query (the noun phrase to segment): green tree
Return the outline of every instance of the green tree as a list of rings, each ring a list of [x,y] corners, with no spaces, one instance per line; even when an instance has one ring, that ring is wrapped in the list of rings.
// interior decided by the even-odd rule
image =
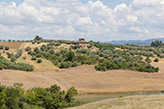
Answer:
[[[34,41],[38,41],[42,40],[42,37],[40,37],[37,35],[34,39]]]
[[[72,51],[68,51],[70,52],[67,52],[66,56],[68,61],[72,61],[75,56],[75,53]]]
[[[65,96],[65,99],[69,102],[71,102],[73,100],[73,96],[76,95],[78,95],[78,93],[76,89],[75,90],[74,86],[70,88],[67,92]]]

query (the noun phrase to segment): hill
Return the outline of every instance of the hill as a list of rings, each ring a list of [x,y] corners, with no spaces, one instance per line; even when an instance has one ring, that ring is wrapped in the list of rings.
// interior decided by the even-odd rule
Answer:
[[[80,106],[72,108],[69,109],[163,109],[164,99],[164,95],[143,95],[141,96],[135,96],[123,97],[117,98],[101,101],[99,101],[95,102]]]
[[[152,44],[150,43],[156,40],[160,40],[160,41],[164,42],[164,38],[154,38],[154,39],[140,40],[130,40],[126,41],[128,40],[115,41],[105,42],[106,43],[110,43],[116,45],[122,45],[131,44],[143,46],[148,45]]]

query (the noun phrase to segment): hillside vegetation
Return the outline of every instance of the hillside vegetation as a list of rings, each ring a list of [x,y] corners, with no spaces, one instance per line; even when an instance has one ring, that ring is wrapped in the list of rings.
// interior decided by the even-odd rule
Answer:
[[[26,63],[19,63],[11,62],[5,59],[4,57],[0,56],[0,70],[5,69],[19,70],[28,71],[33,71],[34,67],[33,66]]]
[[[125,45],[117,45],[115,46],[111,44],[96,42],[90,41],[90,45],[86,47],[81,47],[77,45],[75,45],[75,41],[63,40],[43,40],[41,37],[37,36],[34,38],[35,39],[30,41],[28,40],[24,42],[26,46],[21,46],[21,47],[17,49],[15,53],[11,52],[9,46],[6,46],[0,45],[0,51],[2,51],[0,54],[12,62],[23,62],[33,63],[34,67],[34,69],[41,63],[42,63],[44,59],[48,60],[53,63],[53,65],[61,69],[63,68],[67,68],[79,66],[86,64],[89,65],[95,65],[95,69],[101,71],[112,70],[116,69],[131,70],[143,72],[158,72],[159,68],[151,65],[151,61],[158,62],[160,58],[164,58],[164,49],[160,46],[155,46],[159,44],[162,45],[160,41],[152,42],[151,46],[147,46]],[[70,46],[75,46],[74,49]],[[155,59],[153,60],[149,59],[151,58]],[[12,42],[7,42],[10,43]],[[115,48],[120,48],[118,49]]]
[[[0,109],[55,109],[68,107],[75,106],[80,104],[80,102],[78,102],[74,101],[73,96],[78,94],[77,90],[73,87],[72,87],[66,92],[61,90],[59,86],[55,85],[51,85],[53,86],[47,88],[35,87],[25,91],[22,87],[23,84],[19,83],[15,83],[13,86],[7,87],[3,85],[0,85]]]

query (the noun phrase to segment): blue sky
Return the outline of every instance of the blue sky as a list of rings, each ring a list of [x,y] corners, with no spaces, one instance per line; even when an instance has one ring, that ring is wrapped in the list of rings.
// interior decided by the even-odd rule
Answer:
[[[43,38],[56,39],[77,40],[78,38],[82,37],[88,40],[104,41],[119,40],[143,40],[153,38],[164,38],[164,32],[163,30],[164,26],[164,0],[98,0],[63,0],[0,0],[0,39],[21,39],[33,39],[37,34]]]
[[[113,8],[119,4],[124,3],[128,5],[133,1],[131,0],[99,0],[102,2],[106,5],[112,8]],[[0,1],[9,2],[14,2],[18,5],[22,3],[24,0],[0,0]],[[79,0],[83,3],[86,3],[91,0]],[[90,1],[94,1],[94,2],[98,0],[92,0]],[[56,0],[52,0],[50,1],[54,1]]]
[[[112,8],[113,8],[119,4],[124,3],[128,5],[133,1],[131,0],[99,0],[102,2],[106,5]],[[90,0],[81,0],[81,2],[86,3]],[[94,1],[98,1],[96,0],[91,0]]]

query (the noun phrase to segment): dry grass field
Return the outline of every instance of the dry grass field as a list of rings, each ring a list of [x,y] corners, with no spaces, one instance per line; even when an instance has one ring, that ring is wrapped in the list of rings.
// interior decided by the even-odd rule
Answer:
[[[111,99],[107,100],[99,101],[95,102],[80,106],[72,108],[69,109],[163,109],[164,107],[164,95],[142,95],[140,96],[134,96],[118,98]]]
[[[24,42],[0,42],[0,45],[7,46],[11,47],[9,48],[12,49],[19,49]]]
[[[51,85],[54,84],[61,86],[61,88],[66,90],[67,89],[72,86],[74,86],[78,89],[79,93],[97,93],[126,92],[136,92],[155,91],[159,91],[164,90],[164,71],[160,71],[159,73],[149,73],[133,71],[125,70],[113,70],[104,72],[96,71],[93,66],[85,65],[84,66],[80,66],[75,68],[64,69],[57,71],[40,71],[28,72],[18,71],[4,70],[0,71],[0,83],[4,84],[8,86],[9,86],[16,82],[23,83],[26,89],[31,87],[36,86],[46,87]],[[161,68],[164,63],[160,62],[157,66]]]

